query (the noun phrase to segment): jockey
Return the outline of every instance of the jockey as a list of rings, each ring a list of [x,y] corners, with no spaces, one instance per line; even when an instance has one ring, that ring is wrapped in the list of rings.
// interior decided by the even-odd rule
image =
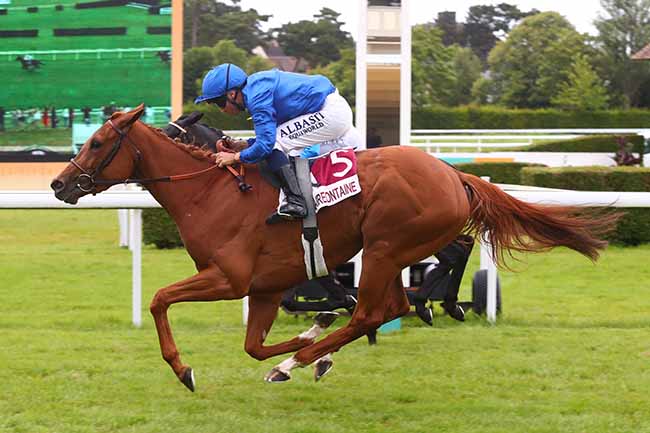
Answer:
[[[248,140],[231,143],[229,147],[237,153],[220,152],[215,155],[216,163],[221,167],[240,162],[255,163],[265,160],[271,170],[279,179],[286,200],[278,207],[277,214],[285,219],[301,219],[307,215],[306,204],[300,190],[296,176],[287,156],[313,157],[325,153],[323,149],[343,147],[356,148],[360,143],[360,138],[352,123],[352,112],[350,106],[326,77],[319,75],[307,75],[280,71],[276,69],[255,73],[249,76],[235,64],[222,64],[209,71],[202,83],[202,94],[194,103],[206,102],[215,104],[224,112],[234,116],[247,109],[252,117],[256,137]]]

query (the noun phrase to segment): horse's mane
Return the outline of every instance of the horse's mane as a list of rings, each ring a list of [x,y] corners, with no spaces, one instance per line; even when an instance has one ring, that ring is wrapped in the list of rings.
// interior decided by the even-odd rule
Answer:
[[[150,130],[157,136],[169,142],[177,147],[187,153],[195,159],[204,161],[215,162],[210,151],[194,145],[186,144],[182,142],[178,139],[172,139],[168,136],[160,129],[147,124],[143,122],[139,122],[144,125]]]

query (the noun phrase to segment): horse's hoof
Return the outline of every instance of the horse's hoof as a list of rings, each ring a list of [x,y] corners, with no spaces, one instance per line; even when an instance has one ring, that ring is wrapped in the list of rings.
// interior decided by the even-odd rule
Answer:
[[[423,305],[416,304],[416,313],[420,319],[430,326],[434,325],[433,324],[432,321],[432,317],[433,317],[431,308],[427,308]]]
[[[375,329],[370,332],[366,334],[367,336],[369,346],[370,345],[376,345],[377,343],[377,330]]]
[[[314,323],[318,326],[324,329],[329,327],[339,316],[339,314],[335,312],[320,312],[314,316]]]
[[[194,392],[195,390],[195,383],[194,374],[192,368],[188,367],[183,374],[181,381],[190,391]]]
[[[317,361],[315,366],[314,375],[315,381],[317,382],[332,369],[333,365],[333,361],[330,359],[322,359]]]
[[[444,302],[440,304],[447,313],[448,314],[453,318],[458,321],[464,322],[465,320],[465,312],[463,308],[459,305],[454,303],[452,307],[451,304],[448,308]]]
[[[265,381],[269,383],[274,383],[285,382],[291,379],[291,376],[287,373],[285,373],[280,370],[276,367],[274,367],[265,377]]]

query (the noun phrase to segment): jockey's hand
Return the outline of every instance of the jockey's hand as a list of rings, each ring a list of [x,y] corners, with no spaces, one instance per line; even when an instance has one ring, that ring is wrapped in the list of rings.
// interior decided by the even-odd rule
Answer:
[[[231,165],[240,162],[239,156],[241,156],[239,152],[235,153],[225,152],[219,152],[215,154],[215,162],[219,167],[223,167]]]
[[[218,152],[229,152],[231,153],[240,152],[248,147],[248,142],[244,140],[236,140],[228,136],[224,136],[223,138],[217,141],[216,145]]]

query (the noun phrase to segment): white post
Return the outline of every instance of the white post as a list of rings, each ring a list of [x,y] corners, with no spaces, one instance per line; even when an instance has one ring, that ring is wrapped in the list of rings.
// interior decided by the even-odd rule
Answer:
[[[358,0],[359,4],[358,11],[359,15],[358,20],[358,32],[356,44],[356,82],[355,87],[356,109],[356,127],[360,135],[361,141],[365,149],[367,122],[367,29],[368,0]]]
[[[401,53],[400,78],[400,144],[405,145],[410,144],[411,126],[411,38],[410,11],[409,0],[402,0],[400,17],[401,23],[400,29],[401,33],[400,45]]]
[[[362,267],[362,251],[359,251],[350,261],[354,263],[354,286],[358,288],[359,286]]]
[[[142,209],[130,209],[129,214],[130,224],[129,222],[130,234],[129,244],[131,245],[132,257],[132,321],[135,327],[140,327],[142,323],[141,312],[141,259],[142,237]]]
[[[486,313],[488,321],[493,324],[496,322],[497,300],[497,271],[496,266],[492,252],[491,246],[487,239],[481,239],[480,260],[480,269],[487,269],[487,292]],[[486,181],[490,181],[490,177],[482,177],[480,178]]]
[[[247,325],[249,310],[249,298],[250,297],[246,296],[242,299],[242,311],[243,325],[245,326]]]
[[[402,270],[401,275],[403,286],[404,287],[410,287],[410,267],[407,267]]]
[[[127,209],[117,209],[118,216],[119,230],[119,247],[129,247],[129,214]]]

